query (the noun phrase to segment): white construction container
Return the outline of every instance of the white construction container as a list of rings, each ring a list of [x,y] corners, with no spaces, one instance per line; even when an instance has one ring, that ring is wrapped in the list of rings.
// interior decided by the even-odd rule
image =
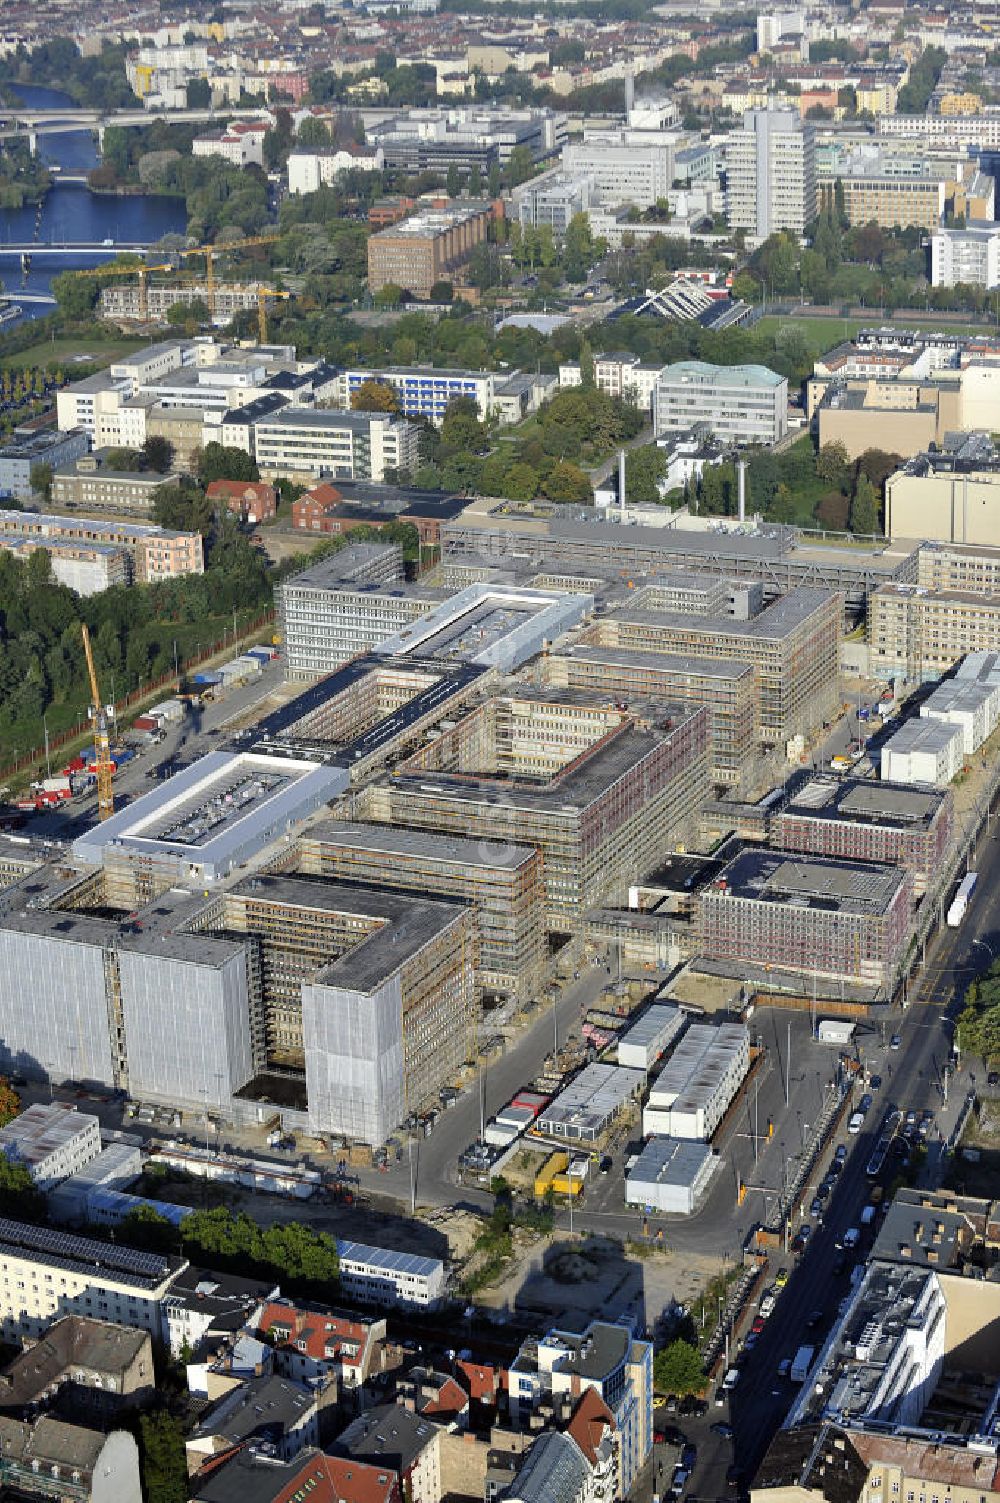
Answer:
[[[853,1022],[841,1019],[826,1019],[819,1022],[817,1030],[817,1038],[819,1042],[828,1044],[843,1045],[849,1044],[854,1034],[856,1026]]]
[[[647,1072],[678,1038],[686,1026],[687,1018],[676,1005],[668,1003],[654,1003],[643,1012],[618,1042],[618,1065],[641,1069]]]

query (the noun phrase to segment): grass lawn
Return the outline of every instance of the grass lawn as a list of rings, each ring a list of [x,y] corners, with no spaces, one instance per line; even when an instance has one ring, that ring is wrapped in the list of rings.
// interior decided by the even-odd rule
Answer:
[[[15,354],[0,354],[0,367],[15,369],[43,366],[62,366],[68,377],[74,379],[105,366],[126,353],[148,344],[150,339],[119,337],[111,339],[73,337],[40,341]],[[85,361],[75,358],[84,355],[91,357]]]
[[[982,334],[988,331],[985,325],[965,323],[958,321],[953,324],[940,324],[935,321],[924,323],[914,319],[901,320],[894,317],[880,317],[877,309],[867,318],[812,317],[806,316],[797,318],[793,315],[782,317],[765,315],[755,327],[765,336],[774,338],[779,330],[792,327],[802,334],[810,354],[815,357],[823,354],[838,344],[854,337],[859,330],[888,323],[897,328],[924,329],[930,331],[951,334]]]

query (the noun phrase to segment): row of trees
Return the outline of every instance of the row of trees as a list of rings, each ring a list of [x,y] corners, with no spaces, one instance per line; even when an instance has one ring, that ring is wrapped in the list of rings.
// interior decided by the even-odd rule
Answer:
[[[1000,1058],[1000,960],[994,960],[986,971],[970,984],[965,993],[963,1009],[957,1021],[956,1038],[963,1051],[982,1056],[989,1064]]]

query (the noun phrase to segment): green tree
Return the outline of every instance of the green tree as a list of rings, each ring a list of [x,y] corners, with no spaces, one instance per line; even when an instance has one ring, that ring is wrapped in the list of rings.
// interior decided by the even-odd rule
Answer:
[[[199,297],[188,300],[181,300],[170,305],[166,312],[166,321],[173,327],[196,327],[208,324],[211,320],[211,315],[207,302]]]
[[[42,462],[31,466],[29,474],[31,488],[34,493],[42,496],[47,504],[50,499],[53,480],[53,468],[50,464]]]
[[[551,500],[562,503],[590,504],[594,498],[591,483],[585,472],[576,465],[566,460],[561,460],[552,468],[542,485],[543,492]]]
[[[878,497],[874,487],[866,475],[861,475],[858,480],[850,510],[850,528],[854,533],[865,535],[874,534],[880,532]]]
[[[530,149],[522,145],[514,147],[510,155],[507,166],[507,178],[509,186],[513,189],[529,179],[535,174],[535,165]]]
[[[37,1222],[44,1219],[46,1207],[45,1198],[35,1185],[26,1164],[0,1153],[0,1215],[9,1218]]]
[[[403,298],[404,293],[402,288],[398,285],[393,283],[385,283],[374,295],[374,301],[379,308],[391,308],[399,305]]]
[[[516,462],[507,470],[502,482],[502,494],[510,499],[518,501],[527,501],[537,496],[539,485],[537,472],[529,465],[522,462]],[[480,483],[483,489],[487,489],[481,477]]]
[[[448,166],[446,180],[446,187],[449,198],[457,198],[460,192],[461,182],[458,166],[453,162]]]
[[[666,1346],[654,1357],[654,1383],[659,1392],[681,1397],[702,1392],[707,1384],[700,1354],[696,1346],[683,1339],[676,1339]]]
[[[199,531],[204,535],[210,531],[212,520],[212,509],[207,500],[204,490],[189,480],[178,483],[166,484],[156,487],[153,498],[153,520],[160,526],[183,531]]]
[[[109,470],[130,472],[140,469],[142,456],[138,450],[125,447],[117,447],[109,450],[105,456],[105,465]]]
[[[817,453],[815,463],[815,473],[819,479],[846,492],[850,483],[851,473],[851,465],[846,446],[838,439],[822,446]]]
[[[200,485],[205,486],[218,479],[248,482],[256,481],[260,479],[258,465],[247,452],[237,447],[224,445],[212,440],[200,452],[197,470]]]
[[[585,338],[581,340],[579,356],[579,363],[582,385],[586,390],[594,387],[595,381],[594,358],[592,349],[588,340]]]
[[[189,79],[186,85],[186,98],[187,108],[192,110],[207,109],[211,104],[211,89],[207,79],[199,78]]]
[[[474,452],[482,447],[485,441],[485,430],[479,416],[478,404],[472,397],[455,397],[447,405],[441,425],[440,436],[442,447],[449,452]]]
[[[146,1503],[186,1503],[188,1495],[188,1482],[182,1422],[163,1409],[154,1413],[142,1415],[140,1419],[140,1437],[142,1472]]]
[[[903,464],[901,455],[877,449],[870,449],[863,452],[857,462],[857,474],[866,476],[871,482],[878,496],[883,493],[886,480]]]
[[[164,437],[157,435],[149,435],[145,440],[142,451],[143,462],[150,470],[162,474],[170,473],[174,460],[174,449],[172,443]]]
[[[655,444],[626,451],[625,460],[626,482],[626,497],[628,501],[637,504],[657,504],[661,499],[659,487],[666,475],[667,461],[664,451]]]
[[[368,378],[360,383],[351,396],[351,408],[358,411],[389,413],[398,413],[400,409],[399,398],[395,389],[390,383]]]
[[[453,300],[454,293],[453,284],[446,280],[439,280],[433,284],[430,290],[429,301],[435,304],[450,304]]]
[[[306,150],[330,148],[332,138],[327,124],[321,119],[315,116],[307,116],[302,122],[298,129],[296,136],[296,142],[297,146]]]
[[[496,199],[500,196],[502,184],[500,163],[495,159],[489,164],[487,183],[489,198]]]
[[[563,266],[566,277],[571,281],[583,281],[588,274],[595,257],[595,245],[588,216],[584,213],[578,213],[572,217],[567,226],[563,243]]]

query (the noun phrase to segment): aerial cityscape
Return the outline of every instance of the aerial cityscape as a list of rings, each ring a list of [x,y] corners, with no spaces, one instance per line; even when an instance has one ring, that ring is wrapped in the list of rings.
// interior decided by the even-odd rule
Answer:
[[[978,0],[812,0],[808,4],[610,0],[3,0],[0,4],[0,1499],[91,1503],[1000,1503],[1000,449],[1000,11]]]

